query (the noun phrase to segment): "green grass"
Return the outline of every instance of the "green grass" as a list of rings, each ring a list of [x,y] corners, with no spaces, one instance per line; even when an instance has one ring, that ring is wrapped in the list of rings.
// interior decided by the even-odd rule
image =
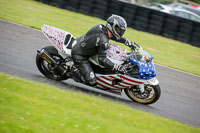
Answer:
[[[105,21],[97,18],[61,9],[47,5],[31,0],[0,0],[0,18],[11,21],[28,26],[33,28],[40,29],[42,24],[46,24],[54,26],[70,32],[76,37],[80,36],[86,32],[93,26],[100,23],[105,24]],[[187,72],[194,73],[192,74],[200,75],[200,48],[194,47],[188,44],[166,38],[148,33],[143,32],[128,28],[124,36],[129,39],[136,42],[140,43],[149,53],[155,57],[154,61],[157,63],[174,68]],[[124,48],[126,46],[119,44]]]
[[[0,73],[0,133],[70,133],[200,133],[200,128],[196,128],[179,123],[175,121],[160,117],[147,113],[139,111],[123,105],[105,100],[96,96],[91,96],[78,92],[69,91],[61,90],[45,84],[32,82],[6,75]]]
[[[133,132],[150,133],[200,133],[200,129],[182,124],[173,120],[163,118],[147,113],[132,109],[132,108],[105,100],[96,96],[89,96],[80,92],[66,91],[43,84],[28,81],[2,74],[0,74],[0,133],[61,133],[66,132],[73,133],[129,133]],[[54,7],[30,0],[0,0],[0,18],[28,26],[33,28],[40,29],[41,24],[48,24],[65,30],[71,32],[74,36],[78,37],[85,33],[89,29],[93,26],[100,23],[105,24],[106,22],[100,19],[73,12],[60,9]],[[155,61],[158,63],[196,74],[200,76],[200,49],[192,46],[162,37],[134,30],[129,28],[124,36],[133,41],[138,42],[148,51],[155,56]],[[125,48],[122,44],[121,46]]]

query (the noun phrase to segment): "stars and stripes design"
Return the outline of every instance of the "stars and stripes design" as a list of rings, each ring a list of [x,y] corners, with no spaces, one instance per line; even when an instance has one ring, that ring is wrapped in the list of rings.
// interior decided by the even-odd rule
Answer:
[[[126,75],[119,75],[115,74],[117,75],[109,75],[107,76],[103,75],[105,76],[100,75],[102,76],[97,76],[97,85],[96,87],[101,89],[108,90],[112,91],[121,92],[122,89],[125,88],[132,86],[139,85],[137,84],[142,84],[145,82],[142,82],[136,79],[133,79],[133,78]],[[113,84],[114,80],[115,80],[117,79],[119,80],[117,84]]]
[[[54,45],[62,51],[60,52],[66,53],[63,46],[66,34],[67,34],[67,32],[63,30],[56,28],[52,26],[46,25],[42,25],[41,29],[45,36],[52,42],[53,42]]]
[[[138,66],[139,66],[139,76],[136,78],[144,79],[148,79],[156,76],[155,69],[155,65],[154,67],[153,61],[152,61],[148,63],[144,63],[131,57],[129,59],[131,62],[132,63]]]
[[[126,52],[119,46],[115,44],[111,43],[108,43],[109,49],[108,47],[108,51],[107,49],[106,52],[107,58],[110,58],[116,61],[117,60],[118,61],[122,61],[126,60],[126,56],[127,56]]]

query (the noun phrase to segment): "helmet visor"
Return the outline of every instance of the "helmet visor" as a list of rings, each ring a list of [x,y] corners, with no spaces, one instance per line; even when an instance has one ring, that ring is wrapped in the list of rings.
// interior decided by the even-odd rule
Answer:
[[[126,29],[123,29],[116,25],[115,27],[115,31],[120,35],[120,37],[124,34],[125,30]]]

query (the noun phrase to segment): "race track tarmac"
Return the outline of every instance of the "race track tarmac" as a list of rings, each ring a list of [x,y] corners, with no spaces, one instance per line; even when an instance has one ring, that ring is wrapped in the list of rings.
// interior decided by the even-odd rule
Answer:
[[[160,99],[156,103],[147,106],[135,103],[128,99],[125,94],[119,96],[112,94],[99,90],[68,80],[63,82],[59,82],[47,79],[39,72],[36,66],[35,62],[35,58],[37,49],[47,46],[51,44],[39,30],[36,30],[22,26],[12,23],[0,20],[0,73],[4,73],[24,78],[30,80],[42,82],[50,84],[58,87],[61,89],[76,91],[81,91],[90,95],[96,95],[98,98],[100,93],[101,94],[100,98],[104,98],[113,101],[125,104],[135,109],[137,109],[157,115],[168,118],[176,120],[182,123],[198,127],[200,127],[200,77],[182,72],[158,65],[156,65],[157,73],[157,77],[159,80],[162,93]]]

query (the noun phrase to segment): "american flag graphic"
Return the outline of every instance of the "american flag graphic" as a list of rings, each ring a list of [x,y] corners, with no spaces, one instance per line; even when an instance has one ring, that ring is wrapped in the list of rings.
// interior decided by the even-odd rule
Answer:
[[[141,84],[145,83],[140,81],[142,80],[137,79],[133,79],[133,78],[127,75],[116,74],[114,75],[105,75],[97,76],[97,86],[95,87],[105,90],[115,91],[120,93],[123,88],[126,88],[140,84]],[[116,79],[118,80],[118,83],[117,84],[113,84]]]

